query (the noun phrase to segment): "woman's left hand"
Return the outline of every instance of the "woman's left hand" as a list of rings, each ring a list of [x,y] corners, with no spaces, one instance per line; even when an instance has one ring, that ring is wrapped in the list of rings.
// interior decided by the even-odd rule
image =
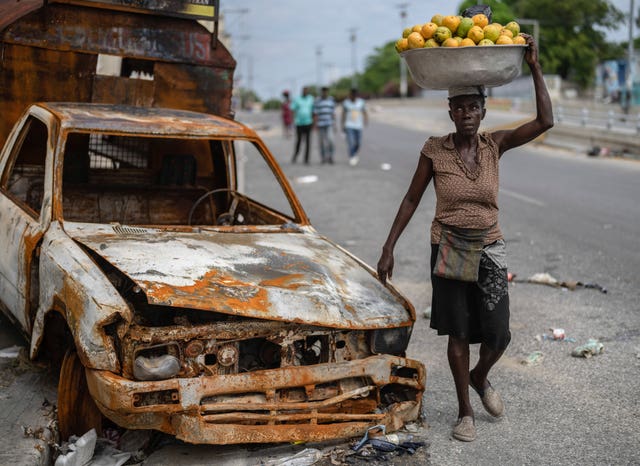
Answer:
[[[538,50],[537,45],[534,40],[532,36],[528,34],[521,34],[526,39],[527,47],[526,52],[524,57],[527,63],[531,66],[538,62]]]

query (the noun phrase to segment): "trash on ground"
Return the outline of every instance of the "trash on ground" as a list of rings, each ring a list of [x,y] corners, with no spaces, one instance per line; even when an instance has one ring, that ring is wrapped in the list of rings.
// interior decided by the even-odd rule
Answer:
[[[386,457],[384,453],[396,452],[399,456],[405,453],[414,454],[419,447],[425,446],[425,442],[414,441],[414,437],[411,433],[399,432],[386,434],[386,429],[384,425],[379,425],[371,427],[367,430],[361,440],[351,448],[357,452],[358,457],[373,458],[386,461]],[[372,435],[371,431],[375,431]]]
[[[323,455],[320,450],[313,448],[307,448],[293,455],[288,457],[265,461],[260,463],[261,465],[270,466],[310,466],[322,459]]]
[[[526,279],[516,279],[517,275],[508,273],[508,281],[519,283],[527,283],[542,284],[559,288],[565,288],[573,291],[578,288],[595,289],[605,294],[607,293],[607,289],[599,284],[593,283],[586,283],[579,281],[560,281],[546,272],[544,273],[537,273]]]
[[[572,352],[572,356],[576,357],[580,357],[589,358],[596,355],[601,354],[604,350],[604,345],[596,339],[590,338],[586,343],[575,348]]]
[[[97,440],[97,434],[95,429],[91,429],[81,437],[72,436],[68,439],[70,440],[66,448],[68,452],[59,456],[58,457],[55,462],[55,466],[84,466],[92,459]],[[63,446],[63,451],[65,450]]]
[[[319,178],[318,177],[317,175],[305,175],[307,176],[302,176],[298,177],[295,179],[296,183],[301,184],[305,184],[317,182]]]
[[[546,341],[550,340],[553,341],[576,342],[576,339],[571,337],[567,337],[564,329],[560,328],[550,328],[551,334],[544,333],[536,335],[535,338],[538,341]]]
[[[531,353],[523,360],[520,362],[524,365],[536,365],[542,362],[544,358],[544,353],[541,351],[535,351]]]
[[[391,169],[391,164],[387,163],[382,163],[380,166],[381,170],[386,171],[392,170]]]
[[[431,306],[428,306],[424,311],[424,316],[426,319],[430,319],[431,317],[431,313],[432,309]]]
[[[94,454],[88,466],[120,466],[126,463],[132,455],[130,452],[124,452],[119,450],[108,440],[104,438],[98,438],[96,444]]]
[[[18,357],[21,349],[23,347],[16,345],[10,347],[4,348],[0,350],[0,358],[2,358],[13,359]]]

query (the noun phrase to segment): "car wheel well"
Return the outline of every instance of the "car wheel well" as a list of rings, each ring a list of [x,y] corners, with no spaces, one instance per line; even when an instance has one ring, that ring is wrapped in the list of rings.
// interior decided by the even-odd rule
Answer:
[[[42,341],[39,347],[37,359],[48,361],[54,369],[59,370],[67,350],[74,347],[74,341],[66,320],[63,314],[57,310],[51,310],[45,317],[45,322],[43,328],[43,333]]]

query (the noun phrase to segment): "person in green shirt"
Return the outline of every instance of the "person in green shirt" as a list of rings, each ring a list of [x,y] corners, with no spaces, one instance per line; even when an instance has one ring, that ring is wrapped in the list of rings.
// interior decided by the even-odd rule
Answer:
[[[296,163],[303,137],[305,141],[305,152],[304,163],[309,164],[310,139],[313,122],[313,116],[314,98],[309,92],[308,87],[302,88],[302,95],[295,98],[291,104],[291,108],[294,114],[294,122],[296,129],[296,135],[295,150],[292,159],[292,163]]]

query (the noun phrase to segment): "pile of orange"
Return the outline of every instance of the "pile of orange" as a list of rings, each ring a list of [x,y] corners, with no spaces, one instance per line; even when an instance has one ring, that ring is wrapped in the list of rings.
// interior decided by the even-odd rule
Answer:
[[[404,30],[401,38],[395,44],[396,49],[399,53],[409,49],[436,47],[485,46],[494,45],[524,45],[527,41],[520,33],[520,26],[516,21],[512,21],[503,26],[499,23],[490,23],[486,15],[477,13],[473,18],[452,15],[444,16],[438,13],[432,17],[430,21],[423,24],[417,24]]]

